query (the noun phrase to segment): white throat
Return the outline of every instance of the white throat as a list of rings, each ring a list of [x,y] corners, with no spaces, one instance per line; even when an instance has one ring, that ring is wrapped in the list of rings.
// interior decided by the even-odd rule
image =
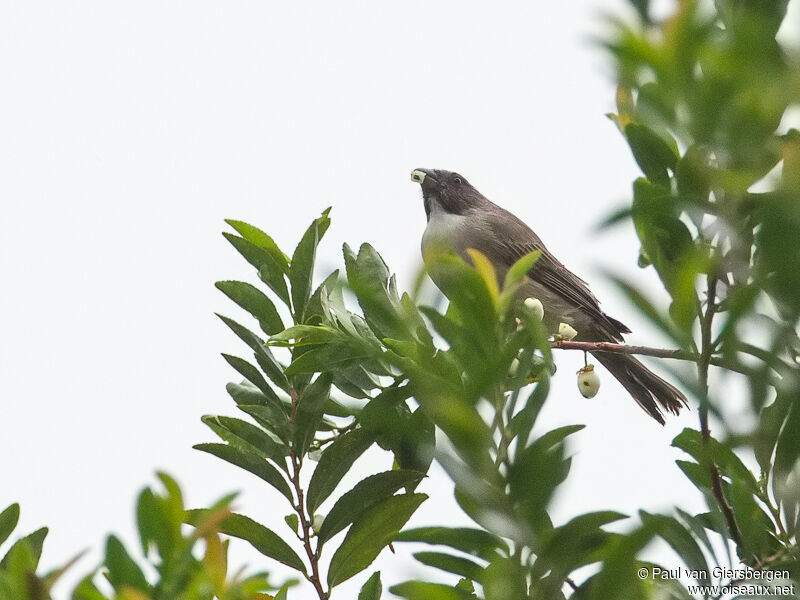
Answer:
[[[436,201],[431,201],[431,211],[427,225],[422,238],[422,254],[426,262],[435,254],[445,252],[449,253],[454,252],[458,253],[461,249],[457,247],[462,232],[467,225],[467,217],[463,215],[452,214],[445,211]]]

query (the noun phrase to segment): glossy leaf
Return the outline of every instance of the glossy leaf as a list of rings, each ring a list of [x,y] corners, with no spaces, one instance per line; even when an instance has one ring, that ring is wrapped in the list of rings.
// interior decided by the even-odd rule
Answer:
[[[351,468],[353,464],[374,441],[368,431],[359,428],[349,432],[339,438],[324,450],[310,481],[306,495],[308,512],[313,515],[325,499],[332,493],[343,477]]]
[[[258,320],[263,331],[269,335],[275,334],[284,330],[284,326],[275,306],[271,300],[257,288],[248,283],[236,281],[219,281],[215,285],[223,293]]]
[[[674,170],[678,159],[672,148],[660,137],[646,126],[640,124],[632,123],[626,126],[624,130],[632,151],[637,163],[650,181],[668,187],[669,183],[668,169]]]
[[[366,510],[351,527],[342,543],[332,557],[327,578],[329,586],[333,587],[355,575],[371,564],[381,551],[393,538],[427,497],[423,494],[404,494],[402,495],[389,497]]]
[[[508,546],[502,538],[482,529],[459,527],[437,527],[424,527],[405,530],[394,537],[395,541],[418,542],[437,545],[443,545],[487,560],[491,560],[497,557],[498,553],[508,553]]]
[[[408,600],[474,600],[474,595],[456,588],[442,584],[417,581],[409,581],[391,587],[389,590],[392,594]]]
[[[214,443],[206,443],[193,446],[197,450],[211,454],[247,471],[267,482],[291,502],[293,502],[293,497],[290,487],[281,473],[261,456],[255,453],[231,445]]]
[[[665,515],[654,515],[640,510],[641,521],[648,526],[670,545],[681,558],[690,570],[698,574],[697,581],[700,585],[707,585],[709,581],[708,576],[710,570],[703,552],[691,534],[686,530],[682,524],[673,518]]]
[[[244,452],[251,452],[264,458],[270,458],[283,468],[286,468],[284,458],[288,451],[286,447],[259,428],[243,420],[222,416],[205,416],[201,420],[217,434],[220,438]]]
[[[382,592],[382,585],[379,571],[375,571],[361,588],[357,600],[380,600]]]
[[[322,419],[326,402],[330,398],[331,378],[328,374],[321,374],[298,395],[294,425],[293,443],[296,451],[301,455],[306,452],[312,441]]]
[[[105,562],[108,569],[107,578],[117,592],[127,588],[132,588],[145,593],[149,593],[150,587],[141,569],[128,553],[121,541],[113,535],[107,539]]]
[[[294,550],[279,536],[271,530],[250,518],[243,515],[233,513],[222,521],[219,528],[222,533],[245,540],[263,555],[278,561],[303,573],[307,572],[303,562]],[[207,509],[187,510],[186,521],[194,526],[203,521],[209,513]]]
[[[303,323],[306,305],[310,297],[317,245],[327,229],[330,223],[328,216],[330,209],[326,209],[319,218],[315,220],[306,231],[295,249],[290,265],[289,278],[291,285],[292,306],[296,321]]]
[[[26,545],[30,552],[31,559],[33,560],[34,566],[38,564],[42,551],[44,541],[49,531],[47,527],[43,527],[34,531],[26,536],[19,539],[13,544],[0,562],[0,569],[6,566],[13,555],[16,551],[15,548]]]
[[[265,347],[265,342],[260,338],[233,320],[221,315],[218,315],[229,328],[253,350],[256,359],[259,366],[274,384],[288,393],[290,387],[282,367],[272,354],[269,348]],[[260,387],[261,391],[270,397],[277,398],[272,390],[267,391]]]
[[[1,512],[0,513],[0,544],[6,541],[13,531],[18,523],[20,512],[20,508],[18,502],[10,505]]]
[[[250,264],[255,267],[258,272],[259,276],[286,305],[290,306],[289,294],[284,272],[283,262],[269,251],[250,241],[241,237],[227,233],[222,234]]]
[[[404,487],[416,485],[423,477],[422,473],[404,470],[393,470],[372,475],[359,482],[350,490],[342,495],[336,502],[326,516],[318,535],[320,543],[324,543],[352,523],[366,510],[375,504],[391,496]]]
[[[482,580],[483,567],[474,561],[466,558],[445,553],[437,552],[419,552],[412,555],[422,564],[479,582]]]
[[[288,258],[280,249],[272,237],[256,227],[241,221],[226,219],[225,222],[235,229],[243,238],[256,245],[268,251],[273,257],[283,272],[288,273],[289,269]]]

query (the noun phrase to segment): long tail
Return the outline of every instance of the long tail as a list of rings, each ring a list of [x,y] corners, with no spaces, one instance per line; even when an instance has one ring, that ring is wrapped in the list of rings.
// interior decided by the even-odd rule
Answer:
[[[661,409],[677,414],[684,406],[688,406],[685,396],[675,387],[658,376],[631,355],[604,353],[593,354],[611,373],[623,386],[633,398],[650,416],[663,425],[665,421]]]

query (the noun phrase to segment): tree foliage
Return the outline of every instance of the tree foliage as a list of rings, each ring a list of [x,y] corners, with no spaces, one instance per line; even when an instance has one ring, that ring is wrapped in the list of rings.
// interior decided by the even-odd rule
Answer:
[[[195,446],[264,482],[284,508],[283,521],[264,523],[230,510],[230,496],[209,508],[186,510],[176,482],[162,474],[163,494],[145,488],[137,503],[142,560],[135,559],[116,536],[108,537],[101,579],[93,572],[75,589],[73,600],[244,599],[288,597],[291,581],[276,590],[263,575],[229,576],[222,534],[248,542],[269,564],[282,563],[308,582],[320,600],[336,596],[337,585],[362,574],[361,600],[377,600],[384,592],[380,574],[368,569],[382,550],[413,548],[423,574],[432,568],[450,575],[450,585],[417,579],[392,586],[389,592],[406,599],[722,598],[720,588],[689,589],[686,584],[800,586],[800,340],[797,333],[800,299],[800,132],[787,126],[800,103],[800,54],[777,41],[788,3],[748,0],[680,1],[666,18],[652,18],[647,0],[635,0],[635,21],[615,19],[603,44],[617,66],[619,83],[613,119],[643,174],[633,184],[630,206],[609,219],[607,225],[631,222],[640,240],[639,266],[655,270],[670,300],[664,307],[630,281],[616,281],[636,309],[664,332],[675,348],[652,353],[694,362],[697,376],[682,382],[699,407],[698,429],[685,429],[672,441],[677,464],[705,500],[708,509],[696,515],[677,507],[668,514],[623,515],[611,508],[554,522],[550,515],[553,495],[570,475],[570,443],[583,426],[578,423],[533,435],[555,365],[554,350],[569,347],[552,342],[535,312],[516,300],[521,280],[537,260],[536,253],[523,257],[500,281],[484,256],[473,252],[470,264],[454,256],[442,256],[440,285],[449,302],[445,310],[423,305],[399,290],[388,266],[372,245],[343,249],[343,272],[315,273],[317,247],[331,223],[327,210],[308,227],[290,256],[263,230],[235,220],[225,238],[254,269],[260,282],[218,281],[217,288],[252,317],[260,332],[220,314],[220,319],[245,344],[249,357],[223,356],[242,379],[226,386],[239,415],[209,415],[202,420],[219,440]],[[0,563],[0,597],[44,599],[63,570],[36,574],[46,528],[16,540]],[[406,528],[426,496],[416,490],[435,459],[455,484],[455,500],[474,525]],[[654,575],[675,566],[644,562],[643,551],[657,537],[668,544],[692,576],[680,581]],[[732,373],[746,382],[750,421],[731,422],[720,373]],[[376,447],[386,456],[386,469],[365,475],[357,465],[359,457]],[[15,504],[0,513],[0,544],[12,535],[20,509]],[[345,490],[340,482],[353,471],[361,480]]]

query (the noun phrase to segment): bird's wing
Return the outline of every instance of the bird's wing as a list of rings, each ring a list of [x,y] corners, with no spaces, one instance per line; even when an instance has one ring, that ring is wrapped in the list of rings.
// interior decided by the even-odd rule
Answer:
[[[600,329],[613,339],[620,339],[620,334],[630,332],[625,325],[607,315],[600,309],[599,302],[589,289],[587,283],[573,273],[549,252],[540,239],[530,228],[512,214],[497,207],[505,215],[501,222],[491,214],[478,229],[485,234],[470,237],[475,249],[483,253],[494,264],[508,268],[524,255],[537,250],[541,251],[541,255],[528,274],[530,278],[564,299],[567,303],[581,308],[589,314]]]

